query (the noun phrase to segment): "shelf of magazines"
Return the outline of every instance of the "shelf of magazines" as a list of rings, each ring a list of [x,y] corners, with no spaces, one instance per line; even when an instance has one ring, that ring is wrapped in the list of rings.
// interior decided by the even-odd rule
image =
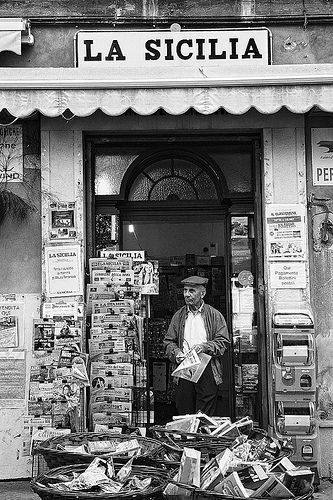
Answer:
[[[89,426],[93,431],[132,425],[139,426],[147,426],[153,416],[147,384],[146,324],[149,311],[149,294],[158,292],[157,261],[150,262],[144,260],[144,252],[126,251],[104,251],[100,257],[89,260],[90,282],[87,286],[87,310],[90,315],[89,349],[90,357],[90,381]]]

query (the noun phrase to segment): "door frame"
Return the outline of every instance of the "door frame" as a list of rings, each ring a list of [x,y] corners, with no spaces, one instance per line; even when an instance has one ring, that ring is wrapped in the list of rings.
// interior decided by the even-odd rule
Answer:
[[[84,148],[85,183],[86,199],[86,276],[89,277],[88,266],[89,258],[94,256],[95,240],[94,234],[96,210],[119,215],[121,220],[131,213],[133,218],[144,218],[148,212],[151,218],[160,217],[163,213],[166,220],[175,220],[183,218],[196,211],[199,219],[203,210],[209,212],[211,220],[217,220],[224,216],[226,220],[225,228],[227,241],[230,231],[231,214],[243,213],[247,211],[254,214],[255,242],[263,242],[262,207],[263,180],[261,158],[262,134],[256,131],[252,132],[236,131],[231,132],[209,131],[177,131],[143,131],[142,133],[110,132],[103,131],[83,134]],[[161,209],[153,211],[151,202],[129,202],[124,199],[123,193],[116,195],[94,196],[94,160],[97,150],[111,150],[114,142],[126,144],[130,142],[140,141],[148,145],[164,144],[167,149],[169,145],[170,138],[187,142],[195,141],[206,145],[217,141],[225,145],[252,142],[253,176],[254,194],[250,197],[241,195],[229,197],[224,204],[191,202],[185,208],[178,204],[158,202]],[[256,309],[258,314],[258,342],[261,347],[258,351],[258,357],[260,380],[258,397],[260,402],[267,401],[268,395],[267,373],[268,361],[267,341],[265,313],[266,307],[266,296],[264,272],[264,251],[263,244],[255,244],[256,277],[257,299]],[[230,293],[225,307],[229,308],[226,318],[231,337],[232,337],[231,310],[230,261],[231,244],[228,240],[229,251],[226,256],[226,289]],[[260,404],[259,413],[259,425],[266,428],[268,424],[268,405]],[[230,379],[230,394],[233,394],[234,374],[232,373]],[[235,398],[229,398],[233,401],[230,406],[234,417],[234,409]],[[234,364],[233,356],[231,356],[232,368]],[[179,214],[180,207],[183,212]]]

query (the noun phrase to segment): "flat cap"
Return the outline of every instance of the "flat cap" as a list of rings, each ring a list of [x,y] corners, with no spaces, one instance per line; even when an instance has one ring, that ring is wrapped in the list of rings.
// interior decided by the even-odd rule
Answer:
[[[191,276],[182,280],[181,282],[184,286],[187,285],[192,286],[196,286],[200,285],[204,286],[207,284],[208,280],[208,279],[203,277],[197,276]]]

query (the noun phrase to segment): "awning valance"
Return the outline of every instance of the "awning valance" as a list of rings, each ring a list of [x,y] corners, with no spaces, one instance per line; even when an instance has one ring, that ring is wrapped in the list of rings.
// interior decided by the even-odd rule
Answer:
[[[255,75],[248,75],[244,72],[237,71],[224,75],[218,67],[215,71],[203,69],[190,71],[179,68],[172,77],[164,75],[162,71],[140,74],[140,70],[117,71],[117,76],[109,70],[89,71],[78,68],[3,68],[0,74],[0,109],[5,109],[14,117],[25,117],[37,111],[48,117],[60,116],[67,110],[79,117],[89,116],[99,109],[108,115],[120,115],[130,109],[141,115],[150,115],[161,109],[172,115],[183,114],[191,108],[202,114],[211,114],[222,108],[232,114],[242,114],[253,108],[263,114],[272,114],[284,107],[294,113],[305,113],[315,107],[328,112],[333,112],[333,65],[290,65],[286,66],[272,66],[258,70]]]

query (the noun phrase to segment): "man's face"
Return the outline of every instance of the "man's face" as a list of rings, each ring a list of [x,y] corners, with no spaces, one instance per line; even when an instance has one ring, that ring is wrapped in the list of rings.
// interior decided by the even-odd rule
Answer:
[[[184,287],[184,297],[186,305],[193,309],[197,309],[201,304],[202,300],[205,295],[205,291],[204,287],[200,286],[186,285]]]

